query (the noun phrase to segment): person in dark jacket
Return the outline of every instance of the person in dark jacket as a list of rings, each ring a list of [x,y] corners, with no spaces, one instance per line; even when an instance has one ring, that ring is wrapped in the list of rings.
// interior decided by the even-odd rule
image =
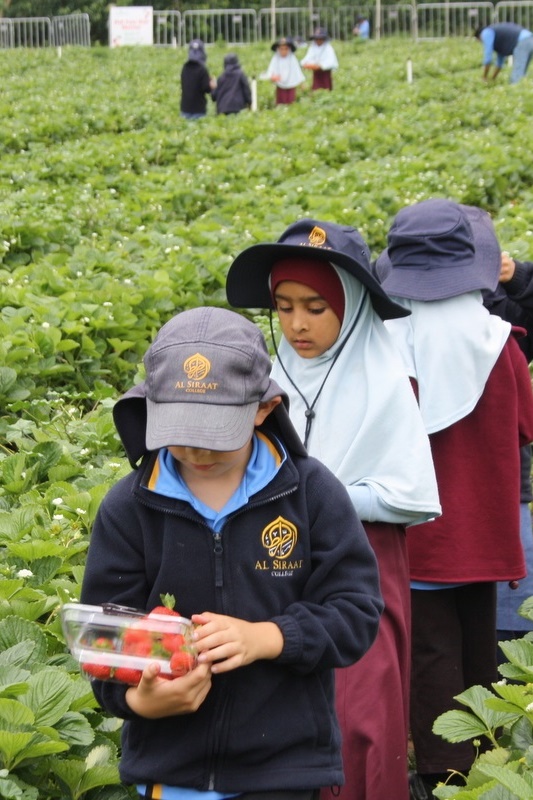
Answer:
[[[252,99],[250,85],[248,79],[240,66],[238,58],[236,54],[231,53],[224,56],[224,71],[217,81],[216,87],[211,93],[212,98],[216,103],[217,114],[235,114],[247,108],[250,108]]]
[[[531,59],[533,55],[533,33],[522,26],[511,22],[504,22],[496,24],[477,28],[474,33],[475,37],[483,44],[483,77],[485,81],[489,80],[489,75],[494,53],[496,53],[496,64],[493,71],[492,80],[496,78],[504,65],[507,57],[512,56],[513,60],[510,83],[516,83],[525,76]]]
[[[189,43],[188,58],[182,68],[181,75],[181,116],[188,119],[195,119],[207,115],[207,97],[216,86],[216,80],[210,76],[206,66],[207,58],[203,41],[199,39],[194,39]]]
[[[526,564],[527,576],[518,582],[499,582],[497,588],[497,635],[498,641],[520,638],[533,628],[532,623],[518,613],[519,606],[529,597],[533,595],[533,534],[530,504],[533,500],[531,477],[532,454],[530,445],[526,445],[520,449],[521,463],[520,518],[520,531]],[[490,312],[523,329],[525,334],[517,340],[520,347],[529,364],[533,361],[533,262],[521,262],[510,257],[507,252],[502,252],[499,283],[496,290],[483,292],[483,302]],[[498,649],[498,658],[500,662],[507,660]]]
[[[277,800],[315,800],[320,786],[343,783],[340,734],[334,707],[334,669],[358,661],[374,642],[383,605],[375,556],[343,484],[325,467],[307,454],[288,417],[285,392],[270,378],[271,362],[264,336],[253,323],[234,311],[198,307],[178,314],[161,329],[145,356],[146,381],[130,390],[114,407],[114,420],[132,465],[142,464],[114,486],[102,502],[92,532],[81,596],[83,604],[110,602],[150,610],[159,605],[161,594],[173,594],[180,613],[195,623],[198,666],[184,676],[166,681],[157,662],[147,666],[137,687],[95,680],[92,689],[103,708],[124,720],[120,772],[123,783],[136,785],[140,798],[202,797]]]

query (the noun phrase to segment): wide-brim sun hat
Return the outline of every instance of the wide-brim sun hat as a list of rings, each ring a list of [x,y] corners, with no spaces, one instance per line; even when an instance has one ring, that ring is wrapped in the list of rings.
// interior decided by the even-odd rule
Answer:
[[[311,40],[315,40],[317,39],[321,40],[325,40],[329,39],[329,34],[326,28],[316,28],[310,38]]]
[[[282,259],[303,257],[331,263],[349,273],[361,282],[369,292],[373,308],[383,320],[406,316],[409,312],[390,298],[371,271],[369,249],[361,235],[354,228],[333,223],[304,218],[290,225],[276,242],[253,245],[239,254],[229,268],[226,285],[227,300],[234,308],[274,308],[269,279],[273,265]]]
[[[288,401],[285,392],[270,378],[271,360],[263,335],[257,326],[236,312],[214,307],[199,307],[179,313],[162,327],[144,357],[146,380],[128,392],[114,405],[113,414],[116,427],[132,466],[148,452],[173,445],[227,452],[241,449],[250,441],[259,404],[280,396],[284,401],[274,408],[269,417],[273,432],[278,434],[287,447],[301,454],[305,452],[288,415]]]
[[[271,45],[271,50],[276,51],[280,45],[286,45],[290,48],[293,53],[297,50],[296,45],[292,37],[281,37],[275,42]]]
[[[428,301],[446,299],[476,290],[494,291],[498,284],[501,266],[501,251],[490,215],[481,208],[460,204],[447,199],[433,198],[401,209],[394,219],[388,234],[388,245],[375,262],[375,272],[388,294],[420,301]]]

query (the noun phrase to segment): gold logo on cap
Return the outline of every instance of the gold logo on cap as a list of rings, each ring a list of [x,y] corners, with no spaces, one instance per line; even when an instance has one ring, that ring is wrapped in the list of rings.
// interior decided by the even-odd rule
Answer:
[[[280,516],[266,527],[262,533],[262,543],[271,558],[284,559],[288,558],[292,552],[297,542],[297,528],[291,523]]]
[[[211,363],[207,358],[198,353],[197,353],[185,360],[183,368],[189,380],[202,380],[207,376],[211,368]]]
[[[326,241],[326,233],[321,227],[315,226],[312,230],[309,235],[309,241],[311,245],[316,246],[323,246]]]

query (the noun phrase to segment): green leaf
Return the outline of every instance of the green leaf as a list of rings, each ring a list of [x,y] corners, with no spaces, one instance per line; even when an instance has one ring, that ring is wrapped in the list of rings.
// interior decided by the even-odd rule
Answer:
[[[454,710],[443,713],[439,716],[434,723],[432,729],[435,734],[441,736],[451,742],[460,742],[486,735],[488,730],[483,721],[474,715],[464,711],[458,710]]]
[[[45,668],[28,678],[29,690],[27,694],[20,698],[24,702],[32,709],[35,715],[35,724],[42,726],[54,726],[68,710],[73,696],[72,682],[68,675],[57,669],[51,668]]]
[[[93,742],[95,735],[94,731],[87,719],[83,714],[70,711],[65,714],[55,726],[61,738],[71,746],[85,746],[89,745]]]

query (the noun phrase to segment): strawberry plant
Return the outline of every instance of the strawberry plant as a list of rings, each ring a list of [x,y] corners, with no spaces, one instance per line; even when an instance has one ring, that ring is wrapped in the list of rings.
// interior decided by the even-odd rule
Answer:
[[[527,800],[533,796],[533,633],[526,633],[524,638],[498,643],[508,660],[498,668],[504,679],[492,685],[492,691],[480,686],[471,687],[456,698],[467,710],[452,710],[440,715],[434,723],[433,731],[451,743],[472,740],[479,745],[483,737],[489,741],[492,748],[478,755],[468,775],[463,776],[465,786],[439,785],[433,794],[441,800],[472,800],[479,798],[490,800]],[[533,598],[529,598],[520,608],[520,614],[533,622]]]
[[[533,142],[531,77],[510,88],[505,69],[494,86],[481,82],[481,49],[476,41],[467,37],[426,43],[390,38],[358,48],[354,42],[336,42],[340,64],[331,93],[303,89],[294,105],[275,108],[272,84],[257,80],[258,111],[217,118],[212,105],[206,118],[192,123],[179,117],[179,75],[186,48],[64,48],[60,59],[54,50],[4,50],[0,64],[2,126],[0,130],[0,502],[0,796],[20,800],[124,800],[131,792],[117,782],[120,723],[97,709],[76,661],[68,655],[58,616],[61,605],[78,601],[92,523],[104,493],[130,469],[112,423],[112,405],[121,392],[143,378],[142,357],[157,330],[177,311],[201,304],[225,305],[225,275],[230,262],[246,245],[275,240],[292,221],[304,215],[356,226],[368,242],[375,257],[385,245],[389,223],[401,206],[436,195],[483,206],[491,212],[503,247],[519,258],[531,259]],[[269,42],[239,48],[239,59],[249,77],[259,76],[270,60]],[[40,671],[57,695],[57,716],[39,717]],[[220,75],[227,47],[209,48],[208,67]],[[270,339],[268,316],[256,309],[246,312]],[[406,58],[412,58],[413,83],[406,82]],[[33,649],[26,664],[20,644]]]

